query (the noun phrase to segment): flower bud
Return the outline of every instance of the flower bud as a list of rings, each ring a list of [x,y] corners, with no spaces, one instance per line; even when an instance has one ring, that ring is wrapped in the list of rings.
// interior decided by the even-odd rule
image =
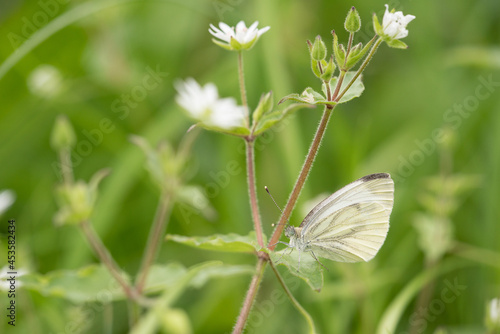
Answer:
[[[313,46],[311,50],[311,58],[314,60],[319,61],[325,59],[327,54],[326,47],[325,43],[324,43],[319,35],[318,35],[315,40]]]
[[[336,32],[332,31],[333,37],[333,48],[335,59],[339,68],[342,68],[344,64],[345,60],[345,50],[343,46],[344,45],[339,45],[338,40],[338,36],[334,33]]]
[[[333,60],[333,56],[332,54],[328,63],[325,62],[324,71],[322,75],[321,74],[321,79],[324,81],[330,81],[333,76],[334,72],[335,72],[336,66]]]
[[[353,6],[347,15],[344,25],[345,28],[348,32],[353,33],[359,31],[359,30],[361,26],[361,20],[358,12],[355,8],[354,6]]]
[[[52,148],[56,151],[66,150],[70,149],[75,146],[76,141],[76,137],[73,129],[70,122],[68,121],[67,117],[63,115],[59,115],[56,120],[54,127],[51,134],[51,144]]]

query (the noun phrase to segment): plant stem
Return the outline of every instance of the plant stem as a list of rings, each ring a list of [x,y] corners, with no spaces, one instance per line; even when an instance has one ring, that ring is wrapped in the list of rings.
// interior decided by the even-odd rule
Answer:
[[[90,245],[103,264],[107,267],[111,274],[117,281],[123,289],[128,298],[132,300],[137,300],[139,296],[136,290],[125,281],[121,274],[121,270],[114,260],[109,252],[91,225],[89,221],[85,220],[79,225],[83,232]]]
[[[73,184],[74,178],[73,173],[73,169],[71,159],[71,150],[69,149],[62,149],[59,153],[59,157],[61,164],[61,172],[63,180],[64,185],[69,185]]]
[[[170,195],[166,192],[164,192],[160,199],[152,227],[149,233],[147,244],[147,248],[143,255],[139,272],[135,285],[137,291],[140,295],[143,289],[151,266],[158,252],[160,240],[164,235],[168,221],[166,218],[171,210],[171,200]]]
[[[282,287],[297,310],[303,315],[307,322],[309,326],[310,331],[308,331],[312,334],[316,333],[316,332],[313,320],[309,313],[306,311],[294,297],[288,287],[279,273],[279,272],[272,262],[273,261],[269,261],[269,263],[277,278]]]
[[[243,58],[242,51],[238,51],[238,70],[239,80],[240,92],[242,103],[242,104],[245,108],[246,119],[247,127],[250,127],[250,120],[248,104],[247,100],[245,84],[244,79]]]
[[[331,101],[338,101],[337,97],[338,95],[344,79],[347,72],[343,70],[341,70],[340,73],[335,90],[333,94],[333,96],[331,96]]]
[[[258,288],[263,277],[264,270],[267,262],[264,257],[259,257],[259,259],[256,268],[256,272],[253,277],[245,298],[243,305],[234,328],[232,334],[238,334],[242,333],[249,315],[252,306],[257,294]]]
[[[245,139],[246,147],[246,154],[247,176],[247,180],[250,200],[250,204],[253,221],[257,239],[258,243],[261,247],[264,247],[262,227],[261,219],[258,204],[256,189],[255,167],[254,158],[254,139]]]
[[[380,37],[375,43],[370,51],[370,52],[361,65],[354,76],[349,83],[342,91],[338,96],[335,96],[335,100],[338,101],[342,98],[342,96],[346,93],[356,80],[361,74],[368,64],[371,59],[375,53],[379,45],[381,44],[382,40]],[[373,39],[374,39],[378,36],[374,36]]]
[[[285,223],[288,219],[294,207],[312,166],[325,131],[333,109],[325,108],[323,115],[311,145],[304,164],[295,185],[289,198],[275,230],[268,244],[269,250],[274,250],[285,226]]]

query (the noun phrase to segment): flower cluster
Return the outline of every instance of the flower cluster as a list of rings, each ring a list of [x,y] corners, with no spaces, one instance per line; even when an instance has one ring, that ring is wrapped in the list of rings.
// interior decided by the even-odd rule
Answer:
[[[247,28],[245,22],[241,21],[235,27],[231,27],[221,21],[219,24],[219,29],[211,24],[209,31],[214,37],[219,39],[220,41],[213,39],[214,43],[228,50],[249,50],[255,43],[261,35],[268,31],[271,28],[268,26],[261,29],[257,29],[258,21],[254,22],[251,26]]]
[[[408,31],[405,27],[416,17],[413,15],[405,15],[400,11],[395,12],[395,10],[389,11],[389,7],[386,3],[386,10],[383,17],[382,24],[380,24],[376,15],[374,15],[373,20],[374,29],[377,34],[391,47],[398,48],[407,48],[407,45],[403,42],[399,40],[408,36]]]
[[[405,27],[416,17],[413,15],[403,15],[402,11],[393,12],[389,12],[389,8],[386,3],[386,10],[383,19],[382,25],[383,33],[388,37],[395,39],[400,39],[408,36],[408,31]]]

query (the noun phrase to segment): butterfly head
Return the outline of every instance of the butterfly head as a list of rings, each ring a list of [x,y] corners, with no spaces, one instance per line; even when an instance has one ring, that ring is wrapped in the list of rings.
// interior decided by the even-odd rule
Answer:
[[[288,225],[285,229],[285,236],[291,239],[292,237],[296,237],[297,235],[296,231],[294,227],[290,225]]]

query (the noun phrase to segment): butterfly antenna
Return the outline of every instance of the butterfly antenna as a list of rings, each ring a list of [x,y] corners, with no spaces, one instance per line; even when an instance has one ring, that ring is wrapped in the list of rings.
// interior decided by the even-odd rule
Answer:
[[[284,214],[282,210],[279,206],[270,192],[267,186],[265,186],[265,189],[266,191],[269,195],[276,206],[280,211],[282,214],[282,215]],[[272,226],[276,226],[278,224],[272,224]],[[287,220],[288,224],[289,224],[288,218]],[[286,224],[281,224],[284,225],[288,225]]]
[[[276,206],[280,211],[283,215],[283,212],[279,206],[278,205],[274,198],[270,192],[267,186],[265,186],[265,189],[266,191],[269,195]]]

